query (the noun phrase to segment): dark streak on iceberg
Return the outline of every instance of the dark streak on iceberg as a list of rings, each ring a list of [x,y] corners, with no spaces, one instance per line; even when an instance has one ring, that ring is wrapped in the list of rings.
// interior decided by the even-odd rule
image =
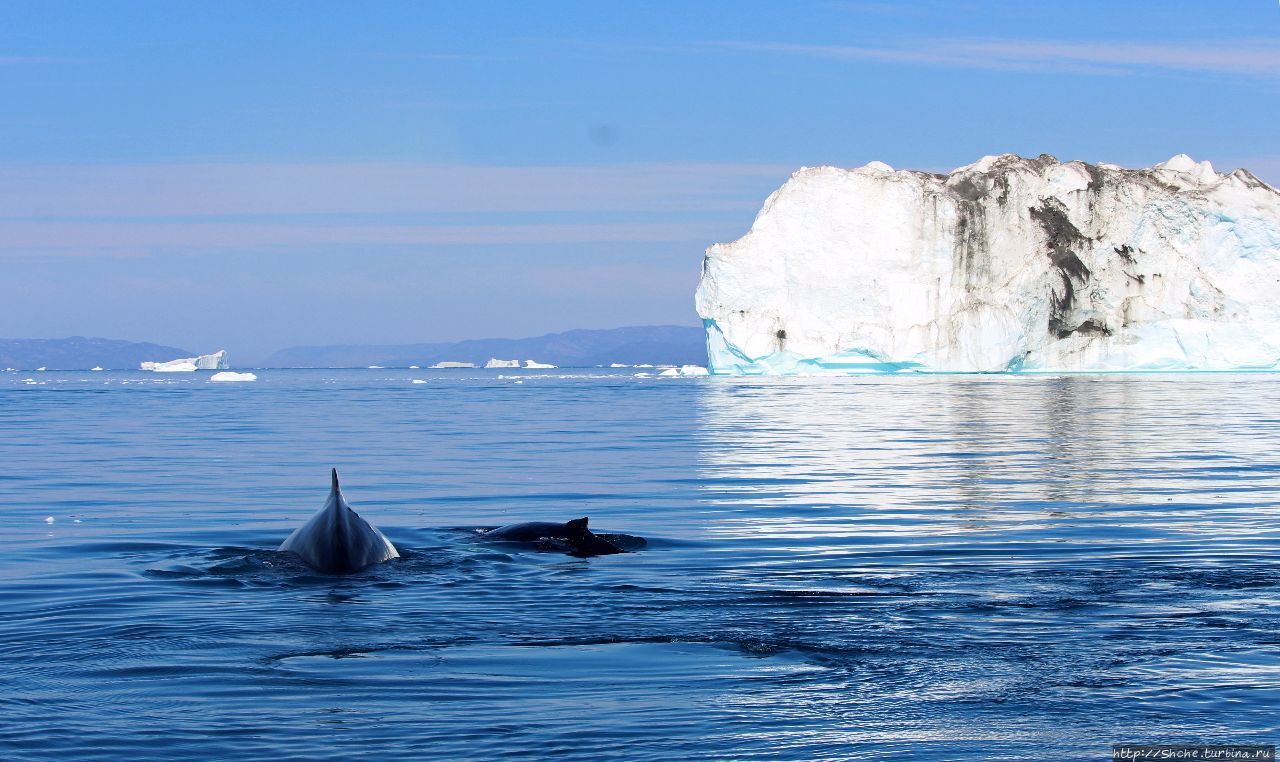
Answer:
[[[854,372],[911,369],[943,371],[1049,371],[1274,369],[1280,361],[1280,194],[1244,169],[1221,174],[1182,155],[1147,169],[1131,170],[1108,164],[1061,163],[1047,153],[1031,160],[1009,154],[986,158],[946,175],[895,170],[877,161],[852,171],[828,167],[801,170],[767,200],[749,233],[734,243],[711,246],[704,257],[696,304],[706,326],[710,369],[716,373]]]

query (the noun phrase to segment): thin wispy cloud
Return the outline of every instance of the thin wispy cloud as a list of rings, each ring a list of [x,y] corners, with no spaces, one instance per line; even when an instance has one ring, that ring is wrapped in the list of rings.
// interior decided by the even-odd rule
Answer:
[[[224,222],[202,223],[157,222],[108,223],[22,222],[0,221],[0,253],[24,253],[81,254],[114,253],[135,254],[151,250],[261,249],[342,246],[385,246],[516,245],[618,242],[710,241],[723,230],[711,224],[663,222],[641,223],[480,224],[468,225],[442,224],[397,225],[381,224],[352,225]]]
[[[145,217],[255,215],[677,211],[738,208],[745,179],[758,178],[776,185],[795,168],[768,164],[666,163],[583,166],[473,166],[375,162],[335,162],[331,163],[209,163],[201,164],[0,166],[0,218]]]
[[[1041,72],[1056,71],[1080,74],[1113,75],[1144,71],[1214,74],[1273,79],[1280,78],[1280,44],[1266,40],[1223,41],[1205,44],[1179,43],[1083,42],[1003,39],[923,39],[899,44],[822,45],[772,42],[728,41],[709,43],[713,47],[735,50],[787,54],[836,60],[897,63],[942,67]]]
[[[38,64],[61,63],[71,60],[57,57],[39,56],[22,56],[0,55],[0,65],[17,65]]]
[[[756,164],[668,164],[591,166],[448,166],[378,163],[305,163],[297,164],[180,164],[125,166],[0,166],[0,256],[130,256],[179,251],[309,249],[338,246],[432,247],[443,246],[712,241],[734,232],[716,221],[725,211],[749,216],[766,193],[788,175],[791,168]]]

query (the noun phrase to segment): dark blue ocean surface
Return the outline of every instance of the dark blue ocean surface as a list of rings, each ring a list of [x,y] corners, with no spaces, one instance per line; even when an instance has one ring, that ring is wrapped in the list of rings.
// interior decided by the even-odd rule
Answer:
[[[1106,759],[1118,741],[1276,743],[1280,733],[1280,376],[1264,374],[1029,377],[919,376],[824,379],[668,379],[605,371],[261,371],[253,384],[211,384],[207,374],[0,373],[0,759],[275,759],[397,755],[445,759],[708,760],[783,759]],[[404,558],[348,577],[319,576],[272,549],[326,500],[329,467],[338,467],[348,501],[400,547]],[[563,520],[585,515],[595,528],[647,536],[643,552],[587,559],[485,546],[474,529],[520,520]]]

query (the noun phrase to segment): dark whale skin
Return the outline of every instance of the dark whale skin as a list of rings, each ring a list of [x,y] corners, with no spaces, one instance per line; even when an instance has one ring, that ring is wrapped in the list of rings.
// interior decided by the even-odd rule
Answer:
[[[341,494],[335,468],[332,473],[331,491],[324,507],[290,535],[279,547],[279,551],[292,552],[314,570],[331,574],[344,574],[357,571],[371,565],[399,557],[398,551],[382,533],[352,509]]]
[[[583,556],[606,555],[627,552],[615,544],[594,534],[588,528],[588,518],[584,517],[567,522],[527,522],[508,525],[487,531],[481,535],[483,540],[494,542],[529,543],[552,543],[565,545],[571,554]]]

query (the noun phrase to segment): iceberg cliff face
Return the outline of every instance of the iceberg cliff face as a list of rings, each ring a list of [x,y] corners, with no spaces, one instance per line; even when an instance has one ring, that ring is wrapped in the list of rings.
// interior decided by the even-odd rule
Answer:
[[[225,349],[217,352],[209,355],[202,355],[197,357],[183,358],[165,362],[155,362],[145,361],[140,363],[140,369],[158,372],[192,372],[205,369],[220,370],[230,368]]]
[[[713,245],[706,253],[695,305],[706,326],[710,370],[719,374],[891,371],[1060,371],[1276,369],[1280,360],[1280,193],[1243,169],[1221,174],[1183,155],[1144,170],[1059,161],[1045,154],[1032,161],[1009,154],[984,159],[946,175],[895,170],[877,161],[852,171],[828,167],[802,169],[768,199],[749,232],[735,243]]]

